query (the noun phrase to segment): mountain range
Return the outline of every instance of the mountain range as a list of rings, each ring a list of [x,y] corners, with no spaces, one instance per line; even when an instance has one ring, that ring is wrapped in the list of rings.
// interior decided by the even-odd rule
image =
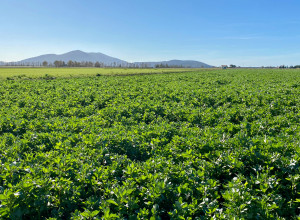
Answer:
[[[102,53],[87,53],[79,50],[75,50],[70,52],[62,54],[56,55],[58,54],[47,54],[34,57],[14,62],[10,62],[8,63],[0,61],[0,65],[12,64],[17,65],[38,65],[46,61],[49,63],[53,63],[56,61],[63,61],[66,63],[71,60],[78,62],[94,62],[92,63],[98,62],[102,63],[108,66],[129,66],[150,67],[154,67],[161,66],[159,67],[174,66],[178,67],[197,68],[207,68],[214,67],[209,65],[202,62],[190,60],[175,60],[156,62],[138,62],[130,63],[126,61],[106,55]]]

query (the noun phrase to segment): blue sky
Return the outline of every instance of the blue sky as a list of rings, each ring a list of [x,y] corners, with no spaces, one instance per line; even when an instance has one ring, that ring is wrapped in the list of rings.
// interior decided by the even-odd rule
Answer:
[[[53,0],[49,1],[35,0],[0,0],[0,61],[14,61],[47,53],[55,53],[59,54],[78,49],[88,52],[99,52],[128,61],[157,61],[175,59],[198,60],[212,65],[233,64],[244,66],[295,65],[300,63],[300,0],[187,0],[183,1],[169,0],[80,0]]]

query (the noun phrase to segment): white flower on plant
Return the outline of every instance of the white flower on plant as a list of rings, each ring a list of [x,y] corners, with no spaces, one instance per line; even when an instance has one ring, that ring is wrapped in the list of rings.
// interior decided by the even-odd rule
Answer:
[[[20,196],[22,194],[19,192],[14,193],[15,196]]]

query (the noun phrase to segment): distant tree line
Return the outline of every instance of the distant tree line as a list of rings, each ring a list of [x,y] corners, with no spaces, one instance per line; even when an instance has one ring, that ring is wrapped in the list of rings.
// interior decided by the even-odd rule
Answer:
[[[56,60],[53,64],[46,61],[45,61],[41,64],[45,67],[53,67],[51,66],[58,67],[92,67],[101,68],[105,67],[122,68],[149,68],[149,66],[145,63],[120,63],[113,62],[109,64],[101,62],[92,62],[84,61],[80,62],[74,61],[71,60],[66,63],[63,61]]]
[[[80,62],[69,60],[71,61],[65,62],[60,60],[56,60],[53,62],[54,63],[45,61],[41,62],[11,62],[5,63],[1,66],[18,66],[23,67],[21,66],[28,67],[95,67],[99,68],[104,67],[118,67],[135,68],[139,68],[140,66],[136,64],[126,63],[122,63],[122,64],[114,62],[113,62],[109,64],[101,62],[96,62],[84,61]]]
[[[99,68],[106,67],[117,67],[136,68],[153,68],[147,63],[126,63],[118,64],[115,62],[114,62],[110,64],[106,64],[102,62],[94,62],[96,63],[90,62],[83,62],[85,61],[79,62],[73,61],[71,60],[66,63],[64,61],[60,61],[56,60],[52,65],[50,62],[50,64],[46,61],[45,61],[41,64],[45,67],[51,66],[58,67],[95,67]],[[155,65],[155,68],[188,68],[181,65],[170,65],[161,63]]]
[[[58,68],[65,67],[91,67],[102,68],[106,67],[119,68],[168,68],[193,68],[189,66],[177,65],[170,65],[166,63],[160,63],[153,66],[148,63],[141,62],[139,63],[119,63],[113,62],[108,64],[108,63],[99,62],[81,61],[81,62],[69,60],[68,62],[63,61],[59,60],[55,60],[52,64],[52,62],[45,61],[41,62],[11,62],[3,64],[3,66],[11,66],[42,67],[54,67]],[[204,69],[204,66],[200,67]]]
[[[295,66],[291,66],[288,68],[300,68],[300,65],[296,65]],[[287,66],[286,67],[287,69]]]
[[[281,65],[276,68],[283,69],[289,69],[287,68],[292,69],[300,68],[300,65],[290,66],[285,65]]]
[[[46,67],[52,66],[57,67],[95,67],[99,68],[104,67],[127,67],[129,66],[125,63],[121,64],[116,64],[118,63],[114,62],[110,64],[106,64],[102,62],[98,62],[84,61],[79,62],[70,60],[66,63],[63,61],[61,61],[57,60],[53,62],[53,64],[46,61],[43,62],[43,66]]]
[[[106,67],[121,68],[153,68],[152,66],[147,63],[119,63],[113,62],[109,64],[101,62],[97,62],[83,61],[79,62],[70,60],[67,63],[63,61],[57,60],[52,63],[53,62],[42,61],[44,62],[7,62],[3,64],[0,65],[1,66],[16,66],[23,67],[21,66],[28,67],[91,67],[102,68]],[[154,66],[154,68],[192,68],[188,66],[178,65],[169,65],[166,63],[159,63]],[[266,66],[256,67],[259,68],[273,68],[288,69],[286,68],[293,69],[300,68],[300,65],[290,66],[285,65],[282,65],[278,66]],[[237,66],[233,64],[228,65],[230,66],[224,65],[228,68],[242,68],[239,66]],[[201,66],[202,69],[205,66]]]
[[[28,67],[41,67],[42,65],[42,63],[40,62],[7,62],[1,65],[4,66],[19,66],[23,67],[21,66]]]
[[[182,65],[171,65],[160,63],[161,64],[157,64],[156,63],[155,68],[191,68],[189,67],[185,67]]]

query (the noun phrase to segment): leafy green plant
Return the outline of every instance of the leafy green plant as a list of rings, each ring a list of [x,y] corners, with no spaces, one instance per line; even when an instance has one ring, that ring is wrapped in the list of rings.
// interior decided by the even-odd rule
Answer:
[[[40,79],[24,80],[23,76],[16,80],[2,80],[0,89],[0,219],[297,219],[300,215],[300,179],[299,175],[300,163],[300,126],[300,86],[300,70],[261,70],[233,69],[225,72],[217,70],[185,72],[186,73],[125,76],[95,76],[96,72],[87,77],[68,79],[58,78],[51,72]]]

